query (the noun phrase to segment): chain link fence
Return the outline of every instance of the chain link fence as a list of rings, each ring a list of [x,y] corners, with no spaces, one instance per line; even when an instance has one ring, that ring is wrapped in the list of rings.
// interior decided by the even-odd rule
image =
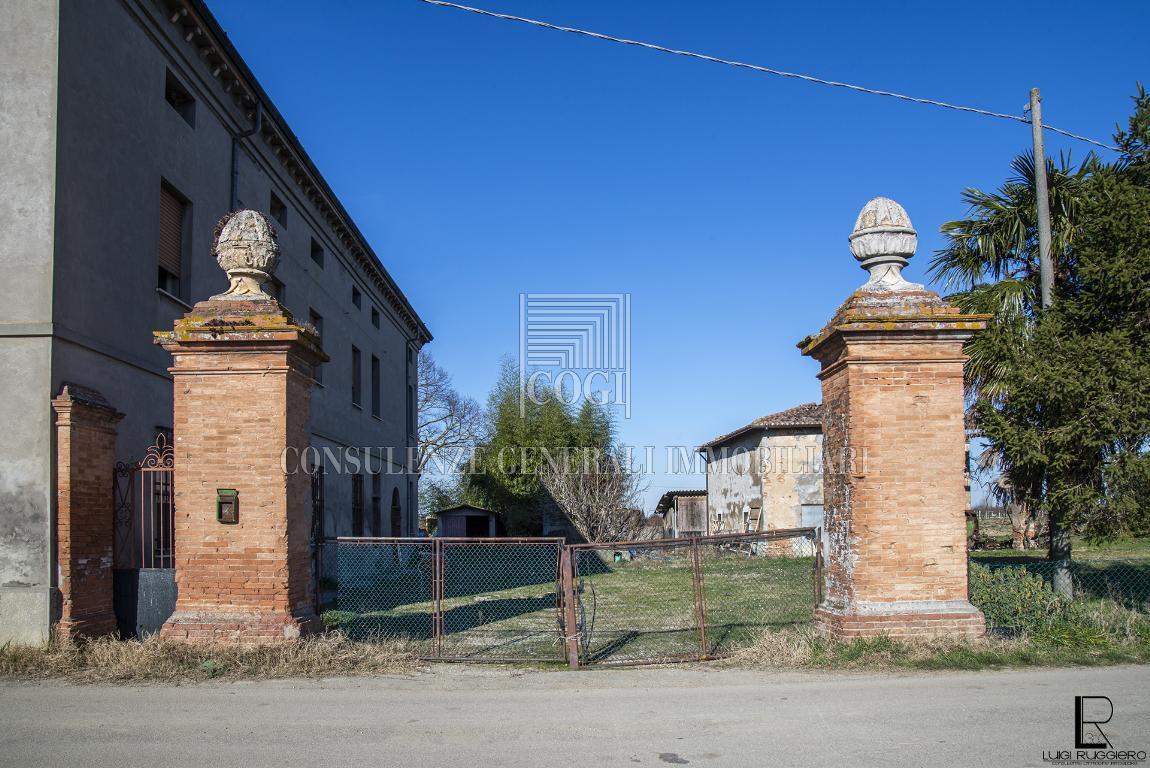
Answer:
[[[427,659],[487,661],[547,661],[581,665],[653,663],[722,657],[755,641],[762,633],[810,624],[821,594],[822,566],[817,528],[763,533],[566,546],[561,539],[339,539],[322,542],[317,552],[317,597],[324,622],[357,640],[404,639]],[[1061,642],[1082,642],[1104,637],[1150,637],[1150,548],[1141,548],[1117,557],[1085,552],[1071,563],[1072,587],[1070,598],[1053,589],[1055,564],[1043,558],[1000,550],[971,553],[970,598],[984,613],[991,632],[1043,637]]]
[[[989,630],[1010,634],[1045,634],[1057,628],[1088,628],[1113,635],[1133,632],[1150,632],[1150,550],[1113,556],[1088,551],[1070,562],[1071,589],[1069,595],[1056,591],[1054,578],[1057,564],[1040,556],[1030,556],[1005,550],[972,553],[970,561],[970,600],[985,613]]]
[[[725,655],[756,638],[762,631],[811,622],[817,599],[820,564],[817,554],[815,529],[798,529],[778,532],[608,544],[578,545],[571,547],[575,632],[581,664],[629,664],[712,658]]]
[[[563,658],[559,634],[558,593],[560,540],[540,541],[513,541],[495,539],[483,541],[444,541],[442,545],[440,610],[442,628],[437,656],[447,659],[555,661]]]
[[[352,639],[369,642],[389,638],[399,638],[409,641],[422,653],[430,655],[435,652],[434,563],[437,548],[433,539],[342,539],[322,542],[319,549],[317,595],[323,620],[329,628],[338,628]]]
[[[377,539],[343,538],[322,542],[317,589],[322,619],[329,628],[338,628],[353,639],[367,642],[388,638],[408,640],[425,658],[486,661],[562,661],[558,606],[559,555],[562,539]]]
[[[322,542],[317,557],[317,597],[325,624],[361,641],[402,638],[430,659],[489,661],[566,661],[571,664],[652,663],[723,656],[768,629],[810,622],[817,599],[820,566],[814,528],[779,532],[566,547],[561,539],[339,539]]]

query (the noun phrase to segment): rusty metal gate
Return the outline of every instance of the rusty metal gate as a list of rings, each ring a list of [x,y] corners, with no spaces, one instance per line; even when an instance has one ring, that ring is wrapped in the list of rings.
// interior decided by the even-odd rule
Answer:
[[[554,538],[431,539],[343,538],[324,541],[319,576],[326,598],[321,608],[325,624],[359,640],[401,640],[412,645],[421,657],[440,660],[564,662],[574,667],[598,664],[633,664],[717,658],[749,643],[764,632],[810,623],[819,595],[821,568],[817,529],[805,528],[763,533],[569,546]]]
[[[139,637],[157,632],[174,609],[176,593],[174,571],[175,531],[173,452],[167,434],[160,432],[140,462],[118,462],[113,472],[113,595],[118,631],[122,637]]]
[[[565,636],[567,659],[572,666],[594,664],[635,664],[719,658],[753,642],[762,632],[775,631],[810,623],[820,598],[821,564],[817,528],[799,528],[752,534],[737,534],[603,544],[584,544],[568,546],[570,582],[565,588],[566,625],[576,629]]]

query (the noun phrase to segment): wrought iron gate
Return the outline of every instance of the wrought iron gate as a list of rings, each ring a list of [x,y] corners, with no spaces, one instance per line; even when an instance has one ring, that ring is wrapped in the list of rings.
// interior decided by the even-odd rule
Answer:
[[[176,540],[174,529],[173,451],[166,434],[160,432],[140,462],[117,462],[113,480],[114,537],[113,550],[114,605],[121,637],[141,636],[157,632],[174,608],[175,598],[174,559]]]

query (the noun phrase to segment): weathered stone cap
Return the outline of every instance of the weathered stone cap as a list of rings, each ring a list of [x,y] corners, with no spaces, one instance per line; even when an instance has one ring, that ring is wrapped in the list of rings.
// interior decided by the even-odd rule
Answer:
[[[991,316],[987,314],[965,314],[932,291],[926,289],[894,292],[874,292],[861,289],[854,292],[839,308],[828,324],[818,333],[805,337],[796,346],[807,356],[835,333],[851,330],[862,331],[937,331],[972,332],[984,329]]]
[[[213,298],[197,303],[191,311],[175,321],[173,330],[154,332],[154,342],[163,346],[219,341],[225,338],[230,341],[255,344],[268,343],[298,342],[317,362],[326,362],[330,358],[321,350],[319,332],[308,323],[297,323],[289,311],[273,299],[243,300]]]

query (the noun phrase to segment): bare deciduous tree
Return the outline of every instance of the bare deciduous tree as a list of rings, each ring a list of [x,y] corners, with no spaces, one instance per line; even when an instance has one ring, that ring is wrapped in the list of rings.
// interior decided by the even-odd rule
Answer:
[[[438,458],[453,464],[457,456],[475,444],[483,430],[483,411],[474,399],[463,396],[454,389],[450,375],[436,363],[428,352],[421,350],[418,357],[417,369],[418,401],[417,413],[419,446],[416,471],[422,474],[430,462]]]
[[[638,537],[643,520],[638,501],[645,488],[641,475],[631,472],[617,456],[597,449],[575,449],[560,460],[542,466],[540,481],[579,533],[589,542],[603,542],[632,540]]]

